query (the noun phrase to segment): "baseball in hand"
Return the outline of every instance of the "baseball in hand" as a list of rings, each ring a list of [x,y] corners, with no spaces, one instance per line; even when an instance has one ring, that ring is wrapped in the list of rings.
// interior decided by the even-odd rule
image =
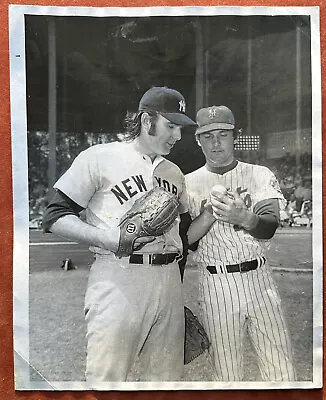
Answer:
[[[210,197],[209,202],[211,206],[213,206],[212,212],[213,210],[213,215],[214,215],[216,219],[217,217],[215,206],[217,205],[216,202],[223,201],[223,200],[227,195],[227,190],[224,186],[220,185],[217,185],[213,186],[210,193]]]
[[[227,190],[224,186],[220,185],[215,185],[211,190],[211,195],[216,197],[223,196],[227,194]]]
[[[210,200],[209,202],[213,208],[212,207],[213,213],[213,214],[216,218],[219,214],[218,213],[218,209],[220,202],[224,203],[229,199],[233,199],[233,197],[225,187],[221,185],[216,185],[212,187],[210,194]]]

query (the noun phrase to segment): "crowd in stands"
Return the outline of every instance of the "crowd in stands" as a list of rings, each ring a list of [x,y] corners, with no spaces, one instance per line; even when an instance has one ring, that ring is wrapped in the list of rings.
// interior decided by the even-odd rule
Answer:
[[[267,166],[274,172],[280,184],[281,189],[284,196],[287,201],[287,205],[285,210],[281,217],[285,221],[290,225],[294,224],[294,216],[306,217],[309,221],[309,226],[311,226],[312,212],[312,161],[311,154],[305,153],[297,157],[288,153],[283,157],[276,160],[269,160],[264,164]]]
[[[266,160],[264,161],[260,159],[258,163],[268,167],[273,171],[279,181],[282,192],[287,202],[286,210],[282,213],[281,219],[290,225],[294,224],[294,217],[297,215],[306,215],[311,222],[312,212],[312,162],[311,155],[307,153],[302,154],[299,158],[288,153],[283,157],[278,159]],[[43,213],[48,201],[47,196],[47,189],[41,181],[35,178],[31,178],[29,184],[30,194],[29,198],[30,224],[31,227],[40,228],[40,223]]]
[[[47,206],[48,202],[47,194],[48,190],[45,186],[40,180],[36,178],[29,179],[29,223],[31,228],[35,228],[37,229],[41,228],[41,221],[45,207]]]

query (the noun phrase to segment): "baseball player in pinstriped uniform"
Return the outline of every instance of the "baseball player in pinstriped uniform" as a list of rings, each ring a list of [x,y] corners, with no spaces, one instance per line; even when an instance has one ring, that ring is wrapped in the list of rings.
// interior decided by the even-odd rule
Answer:
[[[200,300],[202,312],[202,321],[211,341],[210,350],[218,380],[227,381],[238,381],[243,379],[243,338],[246,330],[249,334],[253,345],[256,351],[262,379],[270,381],[290,381],[295,379],[290,340],[282,312],[280,298],[267,262],[265,252],[277,228],[279,219],[279,209],[284,206],[284,199],[276,179],[272,172],[266,167],[238,161],[234,158],[235,122],[231,110],[224,106],[214,106],[198,110],[197,121],[196,139],[206,158],[206,165],[185,176],[189,200],[189,211],[193,221],[188,232],[189,243],[195,243],[199,239],[198,249],[194,252],[194,260],[199,267]]]
[[[137,115],[126,119],[127,130],[124,141],[93,146],[80,154],[69,169],[55,184],[57,192],[43,219],[43,229],[89,245],[95,256],[95,261],[91,268],[85,300],[85,311],[87,326],[87,356],[86,377],[91,387],[96,388],[102,381],[125,381],[138,355],[142,358],[141,380],[162,381],[179,380],[183,373],[184,315],[184,304],[178,262],[179,256],[182,252],[182,243],[179,233],[179,217],[170,231],[157,238],[152,237],[137,239],[132,256],[115,258],[119,243],[119,223],[121,218],[131,207],[135,201],[156,185],[163,187],[177,196],[180,202],[180,216],[187,211],[187,202],[184,177],[179,168],[161,156],[169,154],[176,141],[181,140],[181,126],[196,124],[185,113],[185,100],[179,92],[165,87],[155,87],[148,90],[142,97]],[[86,222],[81,221],[79,217],[81,210],[86,211]]]

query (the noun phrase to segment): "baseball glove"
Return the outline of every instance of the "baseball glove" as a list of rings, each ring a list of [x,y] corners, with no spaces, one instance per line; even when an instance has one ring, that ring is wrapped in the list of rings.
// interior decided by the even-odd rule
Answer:
[[[154,237],[159,236],[168,231],[172,226],[178,214],[179,201],[176,196],[172,194],[163,188],[159,187],[155,187],[136,201],[132,207],[122,218],[120,222],[120,235],[119,246],[115,256],[120,257],[130,256],[134,249],[134,244],[137,238],[153,236]]]
[[[203,327],[197,318],[189,308],[185,306],[184,308],[185,314],[185,330],[184,353],[184,364],[188,364],[193,360],[209,349],[210,344],[209,339]]]

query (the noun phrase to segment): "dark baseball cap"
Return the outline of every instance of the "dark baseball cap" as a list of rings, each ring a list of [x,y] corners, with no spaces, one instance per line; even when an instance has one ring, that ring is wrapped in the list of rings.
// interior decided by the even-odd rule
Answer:
[[[153,87],[145,92],[143,96],[140,101],[138,111],[153,111],[157,112],[170,121],[175,124],[183,126],[192,125],[196,125],[196,123],[185,114],[186,109],[186,105],[185,100],[181,93],[173,89],[165,87]]]
[[[198,126],[197,131],[196,129],[196,134],[200,134],[206,132],[214,130],[231,130],[235,128],[235,121],[234,116],[232,112],[228,107],[222,105],[220,106],[212,106],[207,108],[203,108],[198,111],[196,118]]]

